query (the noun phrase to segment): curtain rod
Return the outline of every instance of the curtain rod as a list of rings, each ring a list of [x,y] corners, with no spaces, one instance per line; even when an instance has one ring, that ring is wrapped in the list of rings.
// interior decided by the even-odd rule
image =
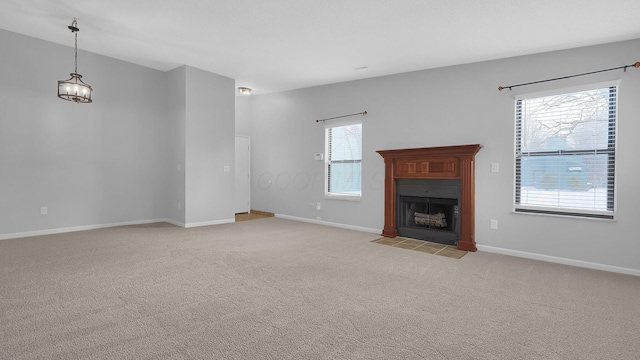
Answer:
[[[356,113],[345,115],[334,117],[322,119],[315,120],[317,124],[319,122],[324,122],[330,120],[347,117],[358,115],[363,115],[363,116],[367,115],[367,111],[363,111],[363,112]]]
[[[543,80],[526,83],[514,85],[506,86],[499,86],[497,91],[502,91],[503,89],[507,89],[512,90],[512,88],[522,86],[559,80],[571,78],[581,76],[599,73],[604,72],[621,69],[624,69],[625,73],[627,68],[631,67],[640,68],[640,61],[633,64],[607,69],[578,74],[561,77]]]

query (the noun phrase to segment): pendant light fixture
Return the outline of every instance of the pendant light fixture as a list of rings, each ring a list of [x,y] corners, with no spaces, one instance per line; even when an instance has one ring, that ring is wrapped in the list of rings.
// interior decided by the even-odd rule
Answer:
[[[72,76],[67,80],[62,80],[58,81],[58,97],[64,100],[80,103],[92,103],[92,87],[82,81],[82,75],[78,74],[77,69],[77,34],[80,30],[77,26],[77,20],[75,17],[72,24],[68,27],[75,36],[75,65],[74,72],[70,74]]]

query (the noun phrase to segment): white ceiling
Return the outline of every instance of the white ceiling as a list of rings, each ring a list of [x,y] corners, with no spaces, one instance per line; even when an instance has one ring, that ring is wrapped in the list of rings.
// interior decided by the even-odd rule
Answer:
[[[405,72],[624,40],[640,38],[640,1],[635,0],[238,0],[0,0],[0,28],[73,47],[73,37],[67,27],[76,16],[79,29],[79,49],[93,52],[161,70],[168,70],[185,64],[236,79],[236,85],[253,88],[255,94],[286,90]]]

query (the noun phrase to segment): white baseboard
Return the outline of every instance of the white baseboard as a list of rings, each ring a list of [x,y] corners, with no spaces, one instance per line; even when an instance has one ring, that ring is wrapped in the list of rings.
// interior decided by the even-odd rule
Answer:
[[[233,219],[226,219],[210,221],[193,223],[187,223],[183,226],[186,228],[199,227],[203,226],[218,225],[223,224],[234,223],[235,222],[235,218],[231,218]]]
[[[163,221],[179,227],[185,228],[186,226],[186,224],[182,222],[174,221],[176,220],[167,219],[163,219]]]
[[[135,225],[163,222],[169,223],[176,226],[184,228],[234,223],[236,219],[227,219],[212,221],[193,223],[186,223],[188,224],[165,218],[153,219],[103,224],[99,224],[70,227],[49,229],[6,234],[0,234],[0,240],[46,235],[65,233],[72,232],[91,230],[120,226]]]
[[[312,219],[298,217],[280,214],[275,214],[275,217],[297,221],[305,222],[334,227],[365,232],[373,233],[377,234],[381,234],[382,230],[378,229],[363,227],[344,224]]]
[[[620,267],[589,262],[552,256],[507,249],[481,245],[477,245],[477,250],[493,253],[518,257],[542,261],[592,269],[605,271],[624,274],[638,276],[640,276],[640,270]]]
[[[175,224],[173,221],[166,219],[147,219],[149,220],[130,221],[126,222],[103,224],[88,225],[72,227],[49,229],[16,233],[4,234],[0,234],[0,240],[29,237],[35,236],[57,234],[62,233],[82,231],[99,229],[112,227],[132,225],[136,225],[160,222],[167,222]]]

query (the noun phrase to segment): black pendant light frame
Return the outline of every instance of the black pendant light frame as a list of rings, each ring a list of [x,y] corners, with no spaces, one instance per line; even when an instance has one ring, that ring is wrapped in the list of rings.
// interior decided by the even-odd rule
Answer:
[[[77,34],[80,30],[77,26],[77,21],[74,17],[72,24],[68,27],[75,36],[75,43],[74,47],[75,53],[75,65],[74,72],[70,74],[70,78],[66,80],[62,80],[58,81],[58,97],[65,100],[77,103],[92,103],[92,92],[93,90],[91,86],[82,81],[82,75],[78,74],[77,69]]]

